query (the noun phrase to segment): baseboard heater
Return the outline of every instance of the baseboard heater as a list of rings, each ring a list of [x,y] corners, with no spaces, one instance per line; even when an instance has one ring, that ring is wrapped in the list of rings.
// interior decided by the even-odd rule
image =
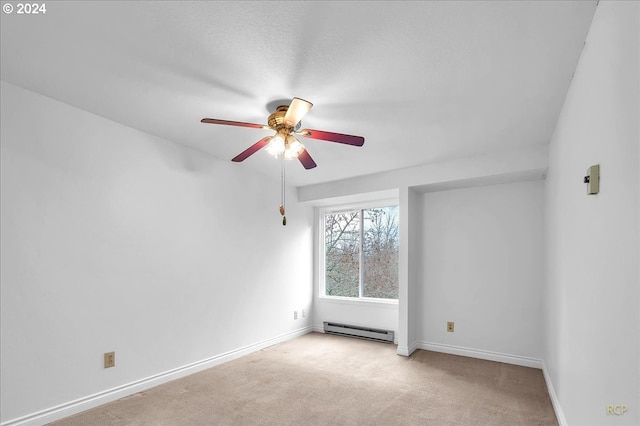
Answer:
[[[388,330],[373,329],[373,328],[350,325],[328,322],[324,321],[324,332],[328,334],[340,335],[388,343],[394,343],[394,331]]]

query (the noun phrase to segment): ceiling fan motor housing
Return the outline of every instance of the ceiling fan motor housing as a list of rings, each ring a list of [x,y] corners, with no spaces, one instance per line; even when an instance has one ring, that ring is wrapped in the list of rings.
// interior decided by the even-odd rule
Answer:
[[[296,123],[296,125],[292,127],[287,126],[284,119],[289,107],[288,105],[282,105],[277,107],[276,112],[272,113],[269,117],[267,123],[270,128],[278,132],[285,130],[286,134],[299,130],[301,122]]]

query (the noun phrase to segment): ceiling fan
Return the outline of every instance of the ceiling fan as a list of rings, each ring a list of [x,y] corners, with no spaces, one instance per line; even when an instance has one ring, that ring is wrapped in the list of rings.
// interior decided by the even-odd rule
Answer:
[[[300,130],[301,120],[314,104],[300,98],[294,97],[289,105],[281,105],[268,117],[267,125],[208,118],[202,118],[202,123],[236,126],[272,130],[276,133],[272,136],[267,136],[261,139],[231,160],[235,162],[242,162],[250,156],[263,148],[274,157],[282,159],[281,184],[281,203],[279,207],[283,226],[287,223],[285,212],[285,173],[284,160],[298,159],[305,169],[311,169],[317,166],[303,145],[294,135],[298,135],[303,137],[361,147],[364,143],[364,137],[309,129]]]
[[[235,163],[243,161],[256,152],[265,147],[267,151],[276,158],[291,159],[297,158],[305,169],[311,169],[317,166],[303,145],[294,135],[298,135],[303,137],[361,147],[364,143],[364,137],[309,129],[301,129],[301,120],[314,104],[300,98],[294,97],[289,105],[281,105],[277,107],[275,112],[268,117],[267,125],[208,118],[202,118],[201,123],[225,125],[273,130],[275,134],[261,139],[232,159]]]

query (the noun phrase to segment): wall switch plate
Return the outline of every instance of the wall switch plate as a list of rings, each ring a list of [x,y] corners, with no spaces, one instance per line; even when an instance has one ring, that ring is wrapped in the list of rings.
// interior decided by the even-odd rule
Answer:
[[[454,332],[454,322],[447,322],[447,332]]]
[[[306,317],[306,313],[305,309],[302,309],[301,312],[302,317],[304,318]]]
[[[296,320],[298,319],[298,311],[294,311],[293,315],[293,319]]]
[[[599,165],[592,165],[587,171],[587,176],[584,177],[584,183],[587,183],[587,194],[595,194],[599,193],[600,169]]]
[[[104,354],[104,368],[108,368],[116,366],[115,365],[115,352],[109,352]]]

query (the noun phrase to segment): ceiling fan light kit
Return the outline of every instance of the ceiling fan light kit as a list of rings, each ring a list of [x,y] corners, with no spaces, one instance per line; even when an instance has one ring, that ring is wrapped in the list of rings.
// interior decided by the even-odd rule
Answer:
[[[311,169],[318,166],[307,151],[305,147],[294,135],[298,135],[303,137],[355,146],[364,146],[364,137],[309,129],[300,130],[301,120],[314,105],[303,99],[294,97],[289,105],[281,105],[277,107],[275,112],[269,116],[266,125],[209,118],[202,118],[202,123],[234,126],[274,130],[275,134],[261,139],[231,160],[235,162],[242,162],[256,152],[264,148],[271,155],[282,160],[282,170],[281,174],[282,188],[282,201],[280,207],[280,212],[283,217],[282,223],[286,226],[286,220],[284,204],[284,193],[285,189],[284,182],[284,160],[298,159],[305,169]]]

